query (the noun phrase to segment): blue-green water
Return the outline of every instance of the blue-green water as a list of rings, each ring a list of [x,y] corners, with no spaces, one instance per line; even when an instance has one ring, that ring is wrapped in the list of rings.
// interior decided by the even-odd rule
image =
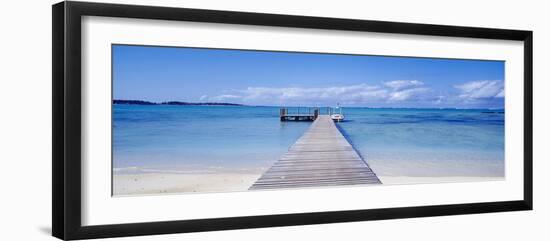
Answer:
[[[378,175],[387,176],[477,176],[504,177],[504,111],[486,110],[425,109],[360,109],[346,108],[345,112],[346,122],[339,123],[338,126]]]
[[[113,162],[114,168],[121,169],[132,167],[169,170],[192,170],[243,169],[262,168],[270,166],[273,161],[278,159],[304,132],[311,124],[304,122],[279,122],[279,109],[274,107],[192,106],[171,106],[163,105],[151,106],[129,105],[114,105],[113,134]]]
[[[178,106],[156,105],[152,106],[130,105],[114,105],[113,132],[113,165],[116,170],[136,169],[199,171],[210,171],[230,169],[245,169],[267,168],[283,154],[307,129],[312,122],[279,122],[279,108],[275,107],[203,106]],[[504,115],[501,111],[485,110],[394,109],[345,108],[344,113],[347,121],[336,124],[378,175],[395,176],[504,176]]]

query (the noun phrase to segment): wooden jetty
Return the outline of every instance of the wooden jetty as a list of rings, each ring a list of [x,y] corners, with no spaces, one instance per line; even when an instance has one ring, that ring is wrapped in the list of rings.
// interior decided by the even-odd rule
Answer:
[[[327,115],[318,115],[312,125],[296,143],[291,146],[286,154],[285,154],[271,167],[249,188],[250,190],[288,188],[352,185],[381,184],[380,180],[367,164],[340,132],[331,118]]]

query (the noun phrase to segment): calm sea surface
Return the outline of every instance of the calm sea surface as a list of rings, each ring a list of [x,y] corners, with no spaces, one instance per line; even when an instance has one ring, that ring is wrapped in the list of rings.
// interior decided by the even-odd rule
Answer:
[[[279,107],[188,106],[168,106],[114,105],[113,132],[113,165],[116,172],[133,171],[210,172],[229,170],[247,170],[267,168],[283,154],[307,129],[312,122],[279,122]],[[504,114],[497,110],[381,109],[359,108],[344,108],[345,122],[337,124],[347,138],[367,161],[378,175],[394,176],[504,176]]]

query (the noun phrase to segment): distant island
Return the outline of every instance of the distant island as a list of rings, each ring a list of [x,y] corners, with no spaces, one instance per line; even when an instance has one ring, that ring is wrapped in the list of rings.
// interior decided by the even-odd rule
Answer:
[[[215,102],[186,102],[176,101],[158,102],[160,103],[147,101],[139,100],[113,100],[113,104],[134,105],[171,105],[192,106],[243,106],[245,105],[233,103]]]

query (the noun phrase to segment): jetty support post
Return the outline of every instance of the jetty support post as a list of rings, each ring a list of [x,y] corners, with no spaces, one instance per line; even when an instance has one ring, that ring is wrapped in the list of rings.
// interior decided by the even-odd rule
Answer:
[[[282,121],[286,121],[286,117],[288,112],[287,108],[281,108],[280,111],[280,120]]]

